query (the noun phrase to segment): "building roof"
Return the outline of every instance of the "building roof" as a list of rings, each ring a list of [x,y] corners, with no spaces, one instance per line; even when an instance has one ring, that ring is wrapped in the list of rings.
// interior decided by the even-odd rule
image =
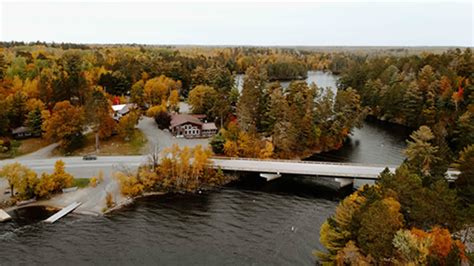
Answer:
[[[206,117],[206,115],[204,114],[191,114],[192,116],[197,118],[201,120],[205,119]]]
[[[212,123],[204,123],[202,126],[202,130],[217,130],[217,128],[215,124],[216,123],[210,122]]]
[[[12,134],[17,134],[21,133],[30,132],[30,128],[29,127],[21,126],[23,127],[19,127],[12,130]]]
[[[170,128],[174,128],[174,127],[187,123],[191,123],[200,126],[204,124],[197,118],[191,115],[183,114],[173,114],[171,118],[170,127]]]
[[[127,107],[127,105],[125,104],[121,104],[117,105],[112,105],[113,112],[114,111],[120,111]]]

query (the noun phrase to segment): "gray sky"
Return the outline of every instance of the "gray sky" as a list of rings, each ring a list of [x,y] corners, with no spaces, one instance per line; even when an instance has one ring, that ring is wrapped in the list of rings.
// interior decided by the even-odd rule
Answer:
[[[209,3],[119,2],[94,3],[90,2],[73,3],[69,2],[37,2],[31,3],[3,2],[1,9],[1,23],[0,40],[33,41],[95,43],[193,44],[214,45],[328,45],[415,46],[419,45],[440,46],[473,46],[473,5],[471,1],[457,2],[379,3],[356,2],[346,3],[339,2],[295,3],[253,3],[249,2],[235,3]]]

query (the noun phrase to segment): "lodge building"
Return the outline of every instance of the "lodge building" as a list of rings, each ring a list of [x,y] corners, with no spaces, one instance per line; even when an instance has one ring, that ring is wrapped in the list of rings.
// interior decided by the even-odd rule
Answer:
[[[172,114],[171,121],[169,129],[172,134],[177,137],[192,138],[206,138],[214,136],[218,130],[215,123],[211,122],[201,121],[205,117],[201,115],[177,114]]]

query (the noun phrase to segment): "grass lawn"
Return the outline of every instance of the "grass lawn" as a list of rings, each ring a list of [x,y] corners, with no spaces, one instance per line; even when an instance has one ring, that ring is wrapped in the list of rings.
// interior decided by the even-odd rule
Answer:
[[[11,142],[12,147],[11,151],[4,153],[0,153],[0,159],[9,158],[11,158],[27,154],[34,152],[51,144],[50,142],[42,138],[27,138],[29,139],[16,140],[12,140],[12,144]]]
[[[20,140],[20,145],[17,150],[16,152],[16,156],[18,156],[26,154],[31,153],[47,146],[51,143],[50,142],[42,138],[32,138],[28,139]]]
[[[106,140],[100,140],[99,145],[99,151],[100,152],[96,153],[95,148],[95,136],[92,132],[86,135],[86,139],[85,146],[71,153],[71,155],[76,156],[81,156],[89,154],[106,155],[137,155],[142,154],[142,150],[147,140],[144,134],[139,130],[135,130],[134,134],[129,141],[124,141],[121,137],[117,135],[113,136]]]
[[[84,188],[88,186],[90,181],[90,179],[88,178],[75,178],[72,187]]]

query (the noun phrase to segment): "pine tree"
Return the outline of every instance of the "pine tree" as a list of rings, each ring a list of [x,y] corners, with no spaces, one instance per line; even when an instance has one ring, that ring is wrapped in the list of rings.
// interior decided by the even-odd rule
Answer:
[[[418,126],[419,116],[421,112],[421,108],[423,103],[423,96],[422,92],[417,85],[417,83],[413,81],[409,85],[407,90],[404,96],[404,100],[403,113],[405,114],[406,118],[407,125],[412,126]]]
[[[246,72],[246,75],[244,79],[244,83],[241,96],[238,103],[238,110],[239,124],[241,128],[245,131],[256,133],[258,129],[258,124],[263,114],[264,109],[262,105],[264,94],[264,89],[266,84],[267,78],[266,71],[255,67],[249,67]]]
[[[29,112],[27,116],[26,124],[29,128],[31,132],[34,136],[41,136],[42,134],[42,126],[43,120],[41,111],[39,108],[35,108],[35,109]]]

